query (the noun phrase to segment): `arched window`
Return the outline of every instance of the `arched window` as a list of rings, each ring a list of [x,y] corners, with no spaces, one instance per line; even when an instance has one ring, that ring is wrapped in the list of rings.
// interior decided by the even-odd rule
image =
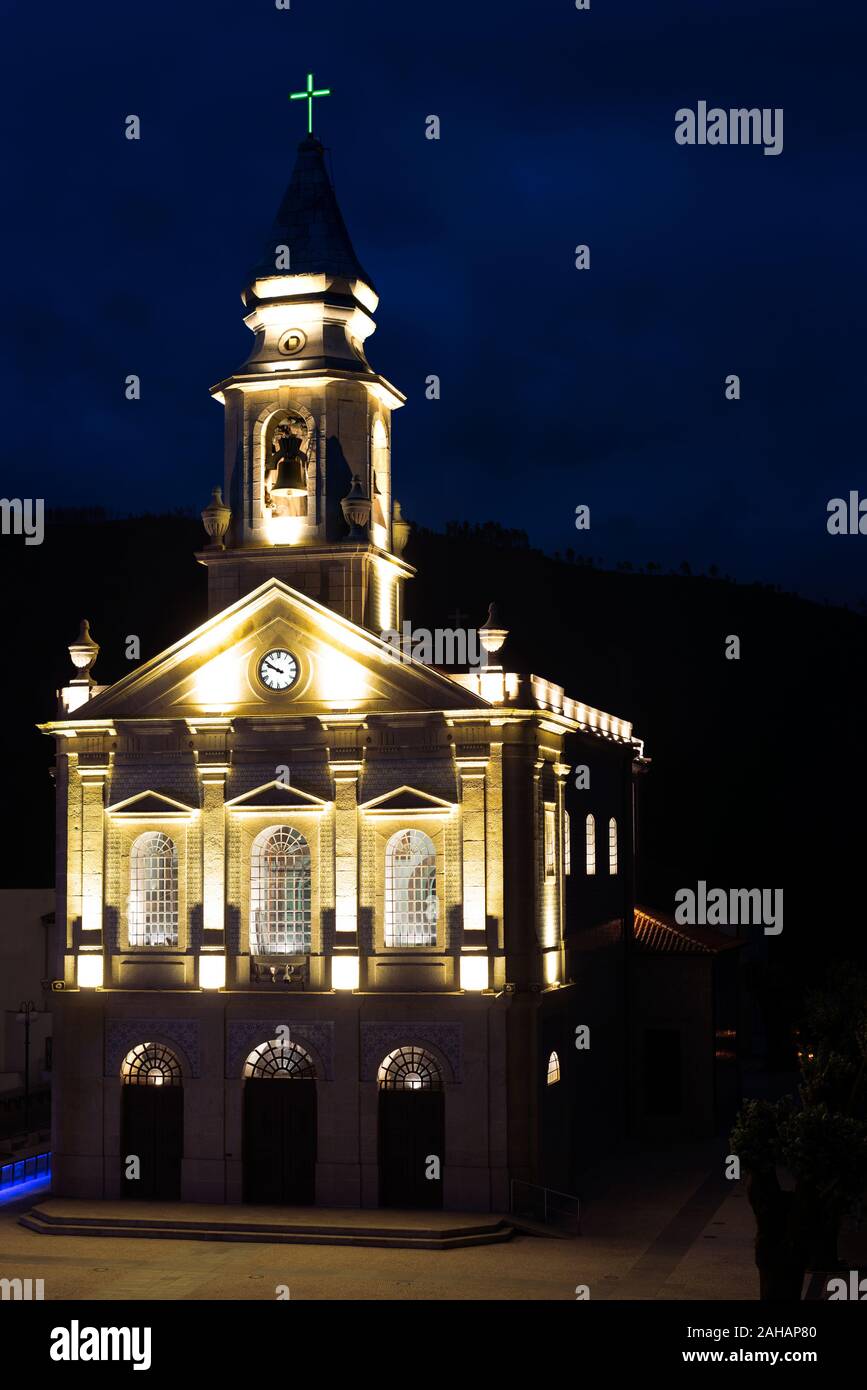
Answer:
[[[612,817],[609,821],[609,874],[616,875],[618,871],[618,843],[617,824],[616,819]]]
[[[564,811],[564,872],[567,876],[571,874],[571,819],[568,811]]]
[[[548,1059],[547,1074],[547,1085],[550,1086],[560,1082],[561,1076],[559,1058],[556,1051],[552,1051]]]
[[[588,814],[586,818],[586,873],[589,875],[595,875],[596,871],[596,834],[595,819],[592,814]]]
[[[176,946],[178,942],[178,864],[175,843],[163,832],[145,832],[133,842],[130,854],[130,891],[128,905],[128,932],[130,946]]]
[[[315,1069],[312,1059],[303,1047],[289,1040],[276,1039],[260,1045],[248,1056],[244,1065],[243,1075],[244,1079],[292,1079],[315,1080]]]
[[[380,1089],[442,1090],[442,1077],[439,1065],[431,1053],[421,1047],[410,1045],[397,1048],[384,1059],[379,1068],[377,1080]]]
[[[174,1053],[161,1043],[145,1042],[134,1047],[125,1057],[121,1067],[121,1076],[123,1085],[141,1085],[178,1086],[182,1085],[182,1073],[180,1065]]]
[[[388,467],[388,440],[385,428],[381,418],[377,417],[373,426],[371,442],[370,494],[371,502],[371,516],[370,521],[374,541],[383,548],[388,548],[388,518],[390,511],[390,501],[388,495],[389,476]]]
[[[546,878],[553,878],[556,870],[556,814],[554,805],[546,804],[544,808],[544,865]]]
[[[251,951],[254,955],[275,954],[291,955],[308,953],[311,948],[311,858],[307,842],[299,832],[287,826],[269,827],[259,834],[253,844],[251,884],[251,918],[250,925]]]
[[[389,841],[386,850],[385,917],[385,946],[435,946],[438,909],[436,890],[436,855],[433,843],[425,833],[417,830],[407,830],[396,833]]]

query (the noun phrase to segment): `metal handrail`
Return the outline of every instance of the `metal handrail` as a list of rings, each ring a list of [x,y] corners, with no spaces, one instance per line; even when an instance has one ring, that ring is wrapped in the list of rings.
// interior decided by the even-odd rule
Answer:
[[[580,1199],[575,1195],[513,1178],[510,1182],[510,1212],[515,1215],[523,1214],[516,1210],[516,1189],[525,1188],[528,1193],[540,1193],[542,1197],[542,1220],[544,1224],[555,1224],[552,1218],[556,1215],[567,1216],[575,1221],[576,1233],[580,1233]],[[567,1208],[560,1208],[554,1203],[550,1202],[548,1198],[558,1198],[574,1206],[574,1211]]]

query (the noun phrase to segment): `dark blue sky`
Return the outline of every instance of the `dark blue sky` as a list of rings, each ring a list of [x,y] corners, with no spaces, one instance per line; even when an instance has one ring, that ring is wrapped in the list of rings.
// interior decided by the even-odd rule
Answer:
[[[304,128],[303,104],[288,101],[310,72],[335,95],[319,102],[315,131],[329,148],[337,193],[358,253],[382,295],[370,361],[410,397],[394,424],[395,491],[409,517],[440,528],[449,518],[502,521],[548,549],[574,545],[608,561],[689,563],[849,602],[866,595],[865,538],[826,535],[827,499],[867,486],[864,458],[865,134],[863,5],[797,0],[595,0],[584,14],[569,0],[439,0],[435,6],[396,0],[294,0],[286,13],[267,0],[156,0],[136,6],[101,0],[83,6],[9,4],[3,101],[7,151],[3,312],[7,330],[4,495],[45,497],[46,505],[101,504],[121,511],[204,505],[222,471],[222,413],[206,391],[247,356],[239,293],[287,182]],[[757,148],[683,148],[674,142],[674,111],[706,99],[710,105],[784,108],[784,153],[773,159]],[[572,524],[577,503],[592,506],[593,530],[579,536]],[[142,376],[143,400],[126,403],[122,383],[130,371]],[[573,269],[573,247],[591,244],[591,272]],[[724,377],[741,375],[742,401],[724,401]],[[127,113],[142,117],[142,141],[123,138]],[[442,401],[424,400],[428,373],[442,377]],[[442,140],[423,138],[427,114],[441,116]]]

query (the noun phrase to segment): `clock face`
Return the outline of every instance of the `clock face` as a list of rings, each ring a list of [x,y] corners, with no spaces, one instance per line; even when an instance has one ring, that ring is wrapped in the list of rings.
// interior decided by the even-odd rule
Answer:
[[[261,681],[269,690],[282,691],[289,689],[295,682],[299,672],[298,663],[292,654],[283,648],[270,651],[261,658],[258,667],[258,674]]]

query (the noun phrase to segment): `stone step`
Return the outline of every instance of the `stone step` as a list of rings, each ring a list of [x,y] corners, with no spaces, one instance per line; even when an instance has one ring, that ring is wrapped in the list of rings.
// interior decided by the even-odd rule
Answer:
[[[413,1231],[390,1228],[338,1228],[312,1225],[229,1223],[206,1223],[107,1219],[53,1217],[34,1208],[18,1219],[20,1225],[40,1234],[118,1238],[185,1239],[253,1243],[365,1246],[382,1248],[453,1249],[509,1241],[516,1232],[505,1220],[483,1227],[435,1230],[420,1228]]]
[[[150,1231],[165,1228],[175,1230],[194,1230],[202,1228],[255,1234],[263,1230],[278,1230],[288,1234],[321,1234],[379,1236],[386,1234],[398,1237],[439,1239],[490,1234],[508,1225],[502,1218],[473,1225],[462,1224],[454,1227],[426,1227],[421,1223],[411,1227],[376,1224],[369,1225],[303,1222],[281,1219],[266,1222],[237,1219],[216,1220],[212,1218],[201,1220],[186,1220],[174,1218],[134,1217],[101,1215],[90,1217],[65,1213],[57,1214],[36,1206],[29,1214],[50,1225],[110,1228],[116,1226],[125,1230],[140,1226]]]

